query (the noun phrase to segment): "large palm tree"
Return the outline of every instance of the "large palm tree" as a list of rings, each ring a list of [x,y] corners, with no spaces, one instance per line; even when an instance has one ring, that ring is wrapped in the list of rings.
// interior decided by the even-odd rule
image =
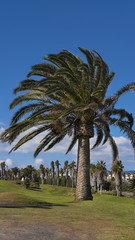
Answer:
[[[22,145],[44,131],[45,135],[33,155],[36,157],[41,150],[46,151],[50,149],[56,144],[60,142],[67,134],[72,135],[72,139],[68,148],[67,153],[71,150],[78,140],[78,167],[76,194],[76,200],[92,199],[90,184],[90,174],[89,170],[90,162],[90,140],[94,135],[94,128],[97,133],[97,139],[93,147],[94,148],[98,146],[104,137],[103,145],[108,139],[112,147],[113,153],[113,159],[118,158],[118,153],[116,145],[110,133],[109,125],[112,124],[119,127],[122,131],[126,132],[135,148],[135,140],[134,133],[132,129],[133,123],[132,115],[127,112],[123,109],[116,109],[115,105],[121,95],[125,92],[131,89],[135,89],[135,83],[128,84],[110,97],[106,97],[107,90],[114,76],[114,73],[110,73],[107,65],[96,51],[90,51],[83,48],[79,48],[81,52],[87,57],[87,63],[80,58],[75,56],[71,52],[64,50],[57,54],[51,54],[44,58],[47,62],[34,65],[26,80],[22,81],[18,87],[14,91],[14,93],[23,92],[22,96],[18,96],[11,104],[10,109],[25,102],[25,105],[19,108],[12,118],[10,127],[2,133],[1,138],[2,142],[7,142],[11,144],[18,136],[21,133],[31,129],[28,133],[19,140],[17,144],[9,152],[17,150]],[[42,78],[38,80],[33,79],[32,76],[37,76]]]

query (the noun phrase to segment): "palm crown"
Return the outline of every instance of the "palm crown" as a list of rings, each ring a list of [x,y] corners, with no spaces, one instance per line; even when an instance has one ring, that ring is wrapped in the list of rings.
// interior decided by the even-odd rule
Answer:
[[[10,143],[12,143],[20,133],[35,126],[39,126],[27,134],[15,145],[11,151],[16,150],[23,144],[39,134],[47,130],[47,135],[42,140],[35,152],[34,157],[43,149],[48,150],[63,139],[66,134],[73,134],[72,140],[67,152],[71,150],[79,136],[83,134],[93,138],[94,132],[93,127],[95,127],[97,134],[97,140],[93,148],[99,145],[105,135],[104,143],[109,139],[111,144],[113,147],[115,158],[117,153],[116,146],[113,139],[110,135],[109,124],[114,124],[119,126],[122,130],[127,132],[130,139],[133,135],[131,128],[133,124],[133,120],[132,115],[128,113],[123,109],[115,109],[114,106],[121,94],[134,87],[134,82],[124,87],[113,96],[109,98],[105,98],[106,91],[114,76],[114,73],[110,73],[107,64],[102,59],[98,53],[96,57],[92,52],[82,48],[78,48],[85,54],[88,64],[84,63],[79,57],[75,57],[73,54],[66,50],[64,50],[58,54],[51,54],[44,58],[53,64],[43,63],[32,66],[32,71],[28,74],[28,78],[34,75],[37,75],[43,77],[40,81],[31,79],[24,80],[20,84],[14,91],[15,94],[26,90],[27,92],[21,96],[17,97],[10,105],[10,109],[24,102],[33,102],[22,107],[16,112],[12,119],[10,128],[7,129],[2,135],[1,139]],[[23,115],[30,113],[28,117],[20,121]],[[115,115],[119,118],[111,118],[111,115]],[[126,117],[128,121],[122,121]],[[133,137],[132,142],[134,146]]]

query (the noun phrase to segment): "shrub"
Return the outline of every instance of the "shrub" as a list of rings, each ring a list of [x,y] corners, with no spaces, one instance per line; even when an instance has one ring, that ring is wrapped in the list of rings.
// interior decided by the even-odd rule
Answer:
[[[30,188],[30,183],[31,185],[30,180],[31,179],[27,178],[24,180],[24,185],[26,188],[26,189]]]

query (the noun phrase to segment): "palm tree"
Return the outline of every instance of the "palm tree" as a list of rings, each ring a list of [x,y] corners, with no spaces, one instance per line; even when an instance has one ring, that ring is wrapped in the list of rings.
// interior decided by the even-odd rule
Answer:
[[[49,168],[45,168],[45,179],[48,179],[49,172]]]
[[[58,160],[55,161],[56,170],[57,184],[59,187],[59,166],[60,164]]]
[[[12,171],[12,175],[14,180],[16,180],[19,176],[19,172],[20,172],[18,167],[15,167],[11,169]]]
[[[97,175],[96,166],[94,164],[90,164],[90,172],[91,186],[94,190],[95,192],[97,189]]]
[[[33,155],[36,157],[41,150],[46,151],[50,149],[56,144],[60,142],[67,134],[72,135],[72,140],[67,150],[67,154],[72,149],[76,142],[78,142],[78,167],[76,194],[76,200],[92,199],[90,184],[90,140],[94,135],[94,128],[97,133],[97,139],[93,147],[94,148],[100,145],[104,136],[103,144],[105,144],[107,140],[110,142],[113,152],[113,160],[118,159],[118,151],[115,142],[110,133],[109,124],[114,125],[119,127],[124,132],[126,132],[134,148],[135,146],[135,134],[132,129],[133,123],[133,116],[123,109],[116,109],[115,106],[120,96],[124,93],[131,89],[135,89],[135,83],[128,84],[122,88],[111,97],[106,97],[107,90],[114,76],[114,73],[109,73],[109,69],[107,65],[96,51],[90,51],[83,48],[79,48],[81,52],[87,57],[87,63],[83,61],[80,57],[77,57],[67,50],[64,50],[57,54],[51,54],[44,58],[47,62],[34,65],[26,80],[22,81],[18,87],[14,91],[14,93],[23,92],[23,94],[18,97],[11,103],[10,108],[11,109],[20,104],[24,103],[26,104],[18,109],[12,118],[10,127],[3,132],[1,136],[1,140],[10,144],[17,138],[19,134],[31,129],[31,130],[17,142],[10,152],[16,150],[22,145],[39,134],[46,131],[46,133]],[[31,78],[33,75],[42,77],[39,81]]]
[[[68,187],[68,170],[69,168],[68,161],[65,161],[64,164],[65,178],[65,186]]]
[[[69,167],[71,172],[72,184],[72,190],[74,186],[74,170],[76,169],[74,169],[76,166],[74,159],[70,164]]]
[[[6,173],[5,169],[6,165],[5,162],[2,162],[0,163],[1,167],[1,179],[5,179],[5,173]]]
[[[41,174],[40,175],[42,183],[43,185],[44,183],[45,173],[45,169],[43,164],[40,164],[40,170]]]
[[[34,173],[35,169],[32,165],[28,165],[27,167],[23,169],[24,178],[29,178],[27,179],[32,180],[33,176],[33,171]]]
[[[62,179],[64,172],[63,168],[62,167],[60,170],[60,175]]]
[[[102,191],[104,180],[105,175],[106,171],[106,163],[105,162],[101,160],[102,161],[98,161],[96,165],[97,175],[97,188],[99,192],[100,190],[100,194],[102,194]]]
[[[11,180],[12,176],[12,172],[9,168],[6,172],[7,176],[7,179],[10,180]]]
[[[116,160],[118,161],[114,161],[112,166],[112,170],[115,175],[115,180],[116,186],[117,196],[121,196],[122,181],[122,173],[124,166],[122,164],[121,160]]]
[[[51,184],[54,185],[54,161],[51,161]]]

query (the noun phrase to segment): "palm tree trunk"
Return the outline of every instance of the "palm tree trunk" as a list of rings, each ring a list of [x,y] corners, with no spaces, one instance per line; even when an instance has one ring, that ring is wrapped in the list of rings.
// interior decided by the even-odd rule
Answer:
[[[117,196],[121,196],[122,195],[121,192],[122,181],[121,177],[121,173],[117,173],[115,174],[115,178],[116,186]]]
[[[100,195],[102,195],[102,191],[103,185],[101,183],[100,188]]]
[[[68,169],[66,169],[66,177],[65,175],[66,179],[66,184],[65,184],[67,188],[68,186]]]
[[[74,169],[72,169],[72,190],[74,186]]]
[[[56,171],[57,179],[57,186],[59,186],[59,166]]]
[[[89,141],[89,137],[85,136],[86,137],[80,137],[78,140],[78,167],[77,180],[77,184],[75,198],[76,201],[81,200],[91,200],[93,199],[91,191],[90,182],[90,150]]]

